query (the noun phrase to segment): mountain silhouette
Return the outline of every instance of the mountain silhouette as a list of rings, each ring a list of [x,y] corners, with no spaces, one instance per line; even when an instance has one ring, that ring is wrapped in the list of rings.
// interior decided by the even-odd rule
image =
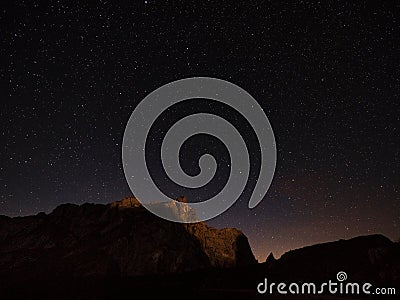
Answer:
[[[63,276],[83,277],[96,276],[131,276],[188,272],[212,267],[224,268],[256,263],[246,237],[238,230],[232,228],[222,229],[215,229],[204,223],[184,224],[170,222],[157,217],[143,208],[136,198],[126,198],[108,205],[94,204],[84,204],[80,206],[73,204],[63,204],[47,215],[43,213],[33,216],[9,218],[4,216],[0,218],[0,274],[7,277],[28,278]]]
[[[234,299],[264,299],[256,291],[257,284],[267,278],[274,281],[288,282],[311,281],[316,283],[336,278],[338,271],[345,271],[350,281],[369,282],[378,286],[396,287],[400,294],[400,244],[391,241],[383,235],[363,236],[305,247],[287,252],[277,259],[271,253],[265,262],[257,264],[245,234],[234,228],[219,229],[213,228],[202,222],[190,224],[176,223],[164,220],[148,212],[134,197],[128,197],[106,205],[98,204],[62,204],[49,214],[41,213],[33,216],[15,217],[0,216],[0,299],[110,299],[131,298],[138,294],[157,295],[187,298],[194,295],[209,299],[229,298]],[[176,210],[172,201],[170,209],[179,214],[193,213],[186,209]],[[185,204],[186,199],[181,197],[176,200]],[[292,297],[288,299],[304,299],[299,296]]]

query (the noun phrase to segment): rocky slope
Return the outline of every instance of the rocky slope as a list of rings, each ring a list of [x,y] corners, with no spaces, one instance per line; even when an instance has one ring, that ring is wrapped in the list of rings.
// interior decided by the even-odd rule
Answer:
[[[0,278],[29,280],[29,279],[59,276],[79,278],[84,277],[109,276],[120,277],[156,274],[177,273],[205,269],[210,267],[225,268],[251,264],[256,262],[246,238],[241,232],[235,229],[214,229],[204,223],[182,224],[166,221],[155,216],[142,207],[135,198],[127,198],[107,205],[84,204],[80,206],[72,204],[65,204],[58,207],[51,213],[47,215],[43,213],[33,216],[12,218],[0,216]]]

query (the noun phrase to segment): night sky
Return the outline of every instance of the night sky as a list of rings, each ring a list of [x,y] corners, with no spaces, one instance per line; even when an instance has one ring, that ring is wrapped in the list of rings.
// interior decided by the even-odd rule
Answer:
[[[148,93],[169,82],[187,77],[204,76],[227,80],[247,90],[262,106],[274,130],[278,154],[274,180],[263,202],[251,211],[246,206],[257,176],[258,150],[251,127],[234,111],[200,98],[169,109],[154,126],[152,138],[148,141],[150,168],[154,177],[172,198],[185,193],[190,201],[200,201],[217,193],[228,177],[230,158],[220,141],[204,136],[197,136],[187,141],[181,151],[182,165],[189,175],[198,173],[197,160],[203,152],[214,153],[220,168],[216,177],[203,191],[187,191],[177,188],[165,179],[158,156],[160,144],[167,125],[189,113],[211,111],[233,122],[247,139],[252,165],[248,184],[241,198],[226,212],[207,223],[217,227],[237,227],[246,234],[257,258],[263,261],[271,250],[277,256],[288,250],[315,243],[373,233],[382,233],[394,240],[400,239],[400,19],[400,5],[394,1],[326,2],[247,1],[242,3],[217,1],[170,2],[146,0],[119,4],[103,1],[93,3],[65,1],[50,2],[46,5],[35,1],[8,1],[0,10],[0,214],[16,216],[50,212],[61,203],[108,203],[131,194],[125,179],[121,162],[121,143],[126,124],[134,108]]]

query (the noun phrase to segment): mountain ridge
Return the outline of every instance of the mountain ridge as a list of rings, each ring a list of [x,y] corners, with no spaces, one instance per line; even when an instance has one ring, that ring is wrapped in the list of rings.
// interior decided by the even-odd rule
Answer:
[[[240,230],[233,228],[216,229],[203,222],[191,224],[166,221],[150,213],[132,196],[107,204],[62,204],[48,214],[40,213],[32,216],[16,217],[0,216],[0,295],[2,299],[109,299],[124,298],[126,294],[134,294],[139,290],[150,295],[198,295],[206,297],[228,297],[232,299],[259,299],[255,287],[266,278],[275,282],[320,282],[336,278],[338,271],[346,272],[350,281],[363,282],[367,281],[378,286],[396,287],[400,292],[400,243],[392,241],[380,234],[362,236],[312,245],[288,251],[276,260],[271,252],[265,262],[257,263],[246,237]],[[176,200],[184,203],[186,199],[182,197]]]
[[[8,218],[4,216],[0,220],[0,273],[23,273],[29,269],[33,277],[38,266],[45,265],[58,272],[80,277],[112,274],[118,276],[130,276],[184,272],[210,268],[226,268],[257,263],[245,236],[241,231],[232,228],[215,229],[202,222],[191,224],[183,224],[166,221],[148,212],[133,196],[108,204],[63,204],[57,207],[49,214],[40,213],[32,216]],[[11,270],[9,265],[14,265]]]

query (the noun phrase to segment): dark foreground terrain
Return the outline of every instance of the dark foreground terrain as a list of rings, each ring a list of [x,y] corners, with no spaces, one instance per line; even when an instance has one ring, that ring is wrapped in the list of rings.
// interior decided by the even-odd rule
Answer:
[[[343,240],[311,246],[287,252],[277,261],[271,254],[265,263],[256,263],[246,237],[237,229],[215,229],[203,223],[181,224],[165,221],[147,212],[135,198],[127,198],[107,205],[84,204],[80,206],[69,204],[61,205],[48,215],[41,213],[34,216],[11,218],[0,215],[0,299],[121,299],[148,298],[172,296],[177,298],[233,299],[400,299],[400,244],[393,242],[381,235],[360,236],[349,240]],[[311,282],[318,284],[331,280],[337,282],[337,272],[345,272],[347,276],[344,282],[372,283],[373,287],[395,287],[397,295],[393,296],[359,295],[294,295],[280,296],[277,292],[262,294],[257,294],[257,285],[267,278],[268,282],[300,283]]]

